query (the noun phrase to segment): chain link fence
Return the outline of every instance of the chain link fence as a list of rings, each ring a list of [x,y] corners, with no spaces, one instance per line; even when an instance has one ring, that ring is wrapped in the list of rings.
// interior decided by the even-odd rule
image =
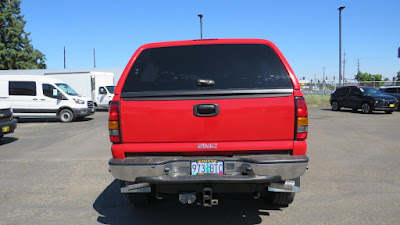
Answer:
[[[308,107],[329,107],[330,105],[329,99],[331,94],[339,87],[338,81],[331,81],[327,80],[327,81],[316,83],[303,83],[300,81],[303,93],[305,97]],[[389,86],[400,85],[400,81],[363,81],[351,80],[347,80],[340,86],[365,86],[374,87],[378,89],[384,86]]]

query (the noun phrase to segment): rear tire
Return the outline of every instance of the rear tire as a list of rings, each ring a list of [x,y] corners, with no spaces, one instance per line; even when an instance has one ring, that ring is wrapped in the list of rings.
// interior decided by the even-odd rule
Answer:
[[[293,192],[269,192],[266,188],[265,199],[269,204],[270,204],[281,207],[286,207],[293,202],[295,195],[295,193]],[[296,187],[300,187],[300,177],[298,177],[291,180],[295,181],[295,185]]]
[[[292,203],[294,199],[295,193],[281,192],[267,192],[265,198],[266,202],[275,206],[284,207],[288,207],[288,205]]]
[[[125,194],[130,202],[132,204],[137,208],[143,208],[149,206],[151,199],[151,197],[152,193],[132,193],[128,194]],[[121,180],[120,182],[120,186],[123,187],[127,186],[126,185],[126,182]]]
[[[130,202],[137,208],[142,208],[148,206],[150,202],[150,198],[148,193],[137,193],[133,194],[127,194],[127,196]]]
[[[292,203],[294,199],[295,193],[294,193],[277,192],[273,193],[272,194],[272,203],[273,205],[282,206],[287,206]]]
[[[362,112],[363,114],[367,114],[372,113],[372,109],[369,103],[364,102],[363,104],[362,102],[362,105],[361,109],[362,107]]]
[[[333,101],[331,105],[332,109],[332,111],[339,111],[340,110],[340,106],[338,102],[337,101]]]
[[[68,109],[63,109],[59,114],[59,118],[61,122],[66,123],[70,122],[74,119],[74,115],[72,111]]]

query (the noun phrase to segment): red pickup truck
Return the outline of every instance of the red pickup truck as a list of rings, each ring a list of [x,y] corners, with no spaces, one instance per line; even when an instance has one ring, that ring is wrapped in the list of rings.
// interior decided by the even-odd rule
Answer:
[[[275,45],[271,41],[256,39],[212,39],[154,43],[141,46],[134,54],[128,63],[115,89],[115,95],[109,110],[109,130],[113,158],[109,160],[110,170],[115,178],[122,181],[121,192],[127,194],[130,201],[137,206],[147,205],[151,199],[160,199],[167,194],[177,194],[183,204],[199,203],[207,207],[218,205],[218,193],[239,192],[251,192],[256,197],[265,197],[271,204],[288,206],[293,200],[294,194],[300,190],[300,177],[305,173],[309,159],[306,155],[306,142],[308,127],[308,112],[299,83],[287,61]]]

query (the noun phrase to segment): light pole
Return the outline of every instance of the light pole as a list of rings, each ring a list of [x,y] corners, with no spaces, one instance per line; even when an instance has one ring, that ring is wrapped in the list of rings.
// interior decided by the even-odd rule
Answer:
[[[198,14],[198,16],[200,19],[200,31],[201,39],[203,39],[202,30],[202,21],[203,15],[202,14]]]
[[[341,37],[342,39],[341,30],[341,14],[342,10],[346,7],[344,6],[342,6],[338,8],[339,12],[339,87],[341,87],[342,78],[341,71]]]

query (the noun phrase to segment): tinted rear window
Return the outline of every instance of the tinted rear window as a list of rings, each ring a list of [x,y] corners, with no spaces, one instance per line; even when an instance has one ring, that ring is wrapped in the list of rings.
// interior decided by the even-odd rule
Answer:
[[[349,93],[350,88],[339,88],[341,89],[337,89],[335,92],[335,94],[340,95],[345,95]]]
[[[397,88],[388,88],[385,90],[383,90],[384,92],[389,93],[397,93]]]
[[[265,45],[251,44],[228,44],[224,45],[204,45],[169,47],[148,49],[143,51],[136,60],[125,82],[122,92],[162,91],[187,90],[213,90],[236,89],[280,89],[293,88],[291,81],[285,68],[275,52],[269,47]],[[213,80],[216,84],[209,86],[198,86],[198,79]]]
[[[19,95],[32,96],[36,96],[36,84],[35,82],[27,81],[10,81],[9,84],[9,95]]]

